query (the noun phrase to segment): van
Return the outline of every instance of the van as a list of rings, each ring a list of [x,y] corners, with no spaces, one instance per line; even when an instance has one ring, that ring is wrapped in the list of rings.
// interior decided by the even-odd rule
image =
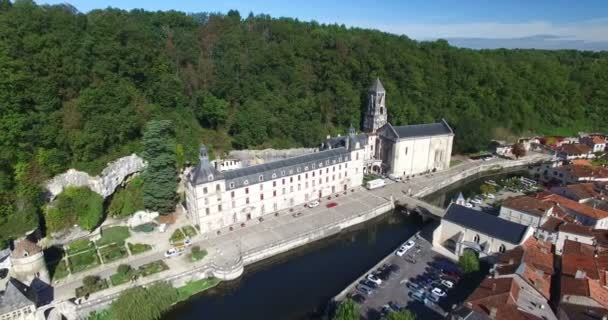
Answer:
[[[369,190],[371,190],[383,187],[385,186],[385,181],[382,179],[373,179],[375,180],[368,181],[366,184],[366,188]]]

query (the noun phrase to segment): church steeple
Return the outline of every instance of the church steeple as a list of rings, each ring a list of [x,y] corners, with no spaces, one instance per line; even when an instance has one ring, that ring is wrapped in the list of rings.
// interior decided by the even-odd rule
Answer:
[[[374,133],[381,127],[387,123],[387,113],[385,105],[386,92],[379,78],[376,78],[369,89],[368,104],[364,118],[364,131],[368,133]]]

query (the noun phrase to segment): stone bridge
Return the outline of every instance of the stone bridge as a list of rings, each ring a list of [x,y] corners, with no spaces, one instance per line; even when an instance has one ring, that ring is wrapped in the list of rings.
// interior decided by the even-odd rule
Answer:
[[[439,219],[443,218],[445,213],[445,209],[436,206],[405,194],[394,196],[395,206],[400,206],[404,207],[409,211],[413,211],[418,213],[424,218],[428,218]]]

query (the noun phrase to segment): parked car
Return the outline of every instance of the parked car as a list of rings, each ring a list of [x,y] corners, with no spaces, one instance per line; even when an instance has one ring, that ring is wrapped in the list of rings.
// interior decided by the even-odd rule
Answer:
[[[446,296],[446,292],[440,288],[438,287],[436,287],[432,289],[431,294],[434,295],[439,296],[437,297],[442,297]]]
[[[316,207],[320,204],[318,200],[312,200],[314,201],[310,201],[307,205],[308,208],[312,208]]]
[[[408,281],[406,284],[407,287],[411,290],[418,290],[422,289],[422,286],[418,284],[417,283],[412,281]]]
[[[491,193],[489,193],[484,196],[488,199],[495,199],[495,195]]]
[[[391,174],[389,174],[388,177],[389,179],[394,181],[397,182],[401,181],[401,177],[397,175]]]
[[[391,308],[393,311],[397,312],[402,310],[403,308],[403,307],[396,303],[392,301],[389,301],[388,304]]]
[[[192,241],[189,237],[185,239],[184,244],[187,248],[188,247],[192,246]]]
[[[365,302],[366,298],[362,294],[358,293],[354,293],[356,294],[351,295],[350,298],[351,299],[357,303],[361,304],[361,303]]]
[[[392,265],[388,265],[387,269],[394,273],[398,273],[402,270],[401,269],[398,265],[394,264],[390,264]]]
[[[374,289],[378,288],[378,284],[367,279],[362,279],[359,283],[366,286],[371,288]]]
[[[335,202],[331,202],[327,204],[326,203],[326,208],[332,208],[337,206],[338,204]]]
[[[424,293],[419,291],[415,292],[413,292],[410,294],[411,298],[412,298],[421,302],[424,303],[426,302],[426,297]]]
[[[469,201],[473,204],[477,205],[481,205],[483,202],[483,200],[481,198],[477,197],[474,198]]]
[[[403,256],[407,251],[407,249],[405,245],[403,245],[395,252],[397,256]]]
[[[357,290],[361,293],[368,296],[372,294],[373,293],[373,289],[368,287],[364,285],[358,284],[356,287]]]
[[[294,213],[291,215],[295,218],[299,217],[299,216],[303,213],[299,211]]]
[[[181,248],[172,248],[168,250],[163,255],[167,258],[179,255],[185,251]]]
[[[404,245],[406,249],[406,251],[410,249],[415,246],[415,242],[412,240],[408,240],[410,241],[407,241]]]
[[[466,208],[473,208],[474,207],[473,204],[472,204],[468,202],[466,202],[465,205]]]
[[[376,276],[372,274],[369,274],[367,277],[367,279],[377,284],[378,285],[380,285],[382,282],[382,280]]]
[[[433,302],[438,303],[440,299],[441,298],[435,295],[432,294],[427,296],[428,299]]]
[[[458,279],[460,278],[460,274],[457,272],[453,270],[444,270],[443,273],[444,274],[450,277]]]
[[[445,288],[452,289],[454,287],[454,283],[448,280],[443,279],[442,281],[441,279],[441,285],[447,287]]]
[[[381,309],[380,313],[382,317],[384,317],[388,315],[389,313],[393,311],[389,304],[385,304]]]

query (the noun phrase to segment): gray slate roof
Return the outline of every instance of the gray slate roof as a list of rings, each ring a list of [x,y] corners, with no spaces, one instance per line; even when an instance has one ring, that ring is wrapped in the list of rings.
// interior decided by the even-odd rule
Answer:
[[[395,132],[400,139],[414,137],[430,136],[441,135],[446,135],[453,134],[452,130],[445,120],[442,120],[441,122],[429,124],[421,124],[401,126],[394,126],[393,128]]]
[[[234,189],[230,187],[233,183],[235,189],[247,185],[252,185],[286,176],[295,175],[320,168],[319,166],[320,162],[324,166],[348,161],[350,154],[346,148],[341,147],[339,148],[331,149],[266,163],[258,165],[222,172],[217,172],[214,176],[214,181],[224,179],[226,186],[225,190]],[[201,184],[209,182],[205,179],[196,179],[196,177],[204,174],[198,172],[208,172],[209,168],[201,168],[201,163],[195,168],[192,180],[196,184]],[[258,179],[262,175],[262,181]]]
[[[372,84],[369,89],[370,92],[385,92],[385,89],[382,84],[378,77]]]
[[[516,245],[520,243],[527,229],[527,226],[509,221],[490,214],[485,213],[469,208],[452,203],[448,208],[446,213],[443,219],[464,227],[468,229],[471,229],[487,235]]]
[[[346,136],[335,137],[331,137],[331,138],[326,140],[322,145],[321,149],[325,150],[325,149],[329,147],[334,148],[345,147],[346,145],[346,138],[350,138],[347,134]],[[359,142],[361,148],[367,145],[368,139],[368,135],[364,133],[359,133],[361,134],[354,135],[354,140],[355,141],[351,140],[351,143],[355,142],[353,143]]]
[[[30,305],[34,304],[31,290],[27,286],[12,277],[7,283],[7,287],[5,291],[0,297],[0,314],[3,314],[26,307]]]

